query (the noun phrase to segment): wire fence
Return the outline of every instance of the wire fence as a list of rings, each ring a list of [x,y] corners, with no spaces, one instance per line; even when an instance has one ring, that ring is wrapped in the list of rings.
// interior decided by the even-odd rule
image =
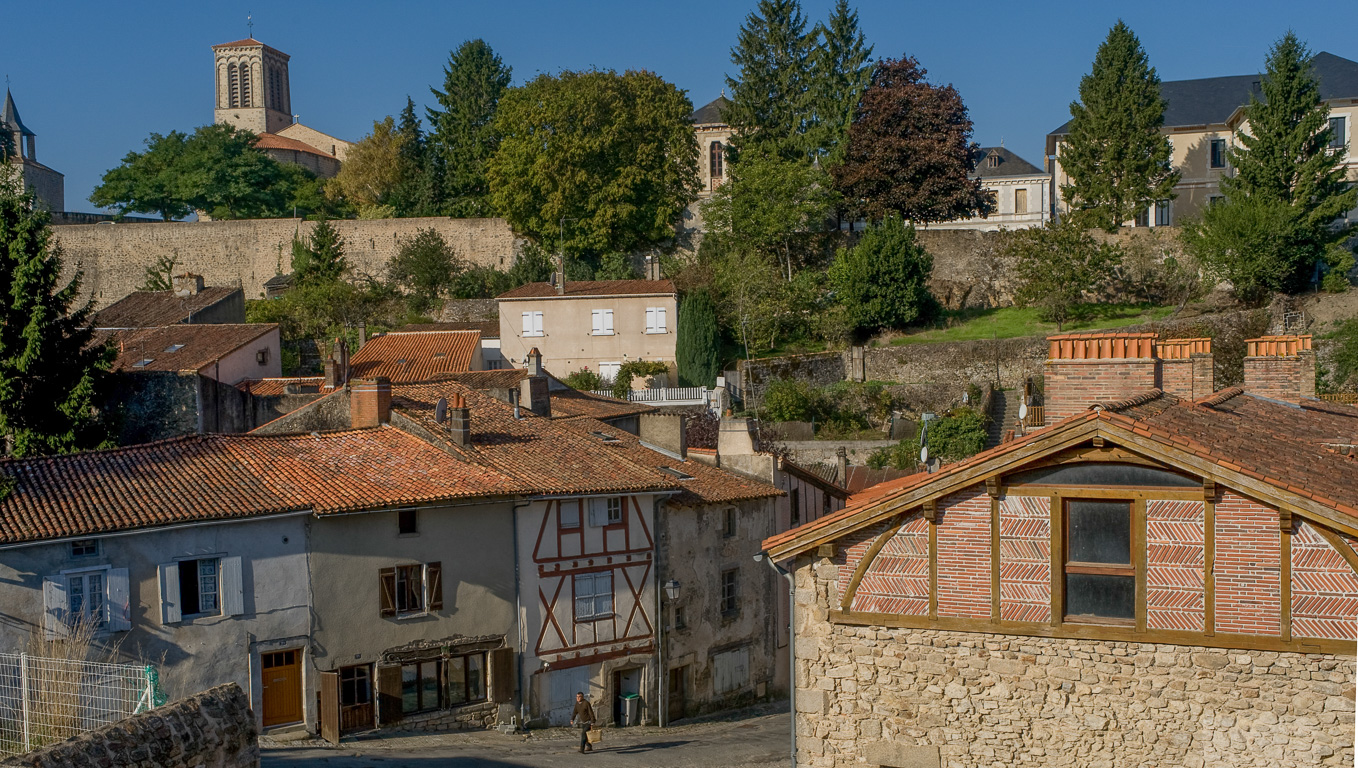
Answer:
[[[92,730],[164,703],[164,696],[159,692],[156,672],[152,666],[102,663],[76,660],[37,657],[22,653],[0,653],[0,757],[18,754]]]

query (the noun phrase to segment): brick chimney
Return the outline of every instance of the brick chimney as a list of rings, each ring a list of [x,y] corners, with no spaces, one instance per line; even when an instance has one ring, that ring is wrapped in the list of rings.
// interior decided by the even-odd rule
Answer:
[[[847,450],[845,446],[841,445],[836,450],[836,463],[837,481],[842,487],[847,487],[848,481],[848,467]]]
[[[1156,333],[1095,332],[1049,336],[1049,357],[1045,364],[1045,424],[1051,424],[1083,411],[1094,403],[1121,400],[1157,387],[1157,366],[1154,348]]]
[[[1194,338],[1190,339],[1173,339],[1157,341],[1154,345],[1156,356],[1160,361],[1158,387],[1166,393],[1190,400],[1207,396],[1215,391],[1214,364],[1210,338]]]
[[[182,274],[173,276],[171,279],[173,291],[176,296],[181,298],[196,295],[204,289],[204,278],[200,275],[186,272]]]
[[[532,347],[525,358],[525,368],[528,372],[528,376],[535,377],[543,376],[542,356],[537,347]]]
[[[470,411],[465,399],[461,394],[454,394],[448,401],[448,430],[455,444],[463,448],[471,446]]]
[[[391,391],[390,380],[384,376],[368,379],[355,379],[350,382],[350,391],[351,427],[357,429],[377,426],[388,422],[390,417]]]
[[[1244,390],[1250,394],[1298,405],[1303,398],[1315,398],[1316,356],[1312,349],[1312,336],[1284,335],[1264,337],[1246,340],[1246,356],[1244,360]]]

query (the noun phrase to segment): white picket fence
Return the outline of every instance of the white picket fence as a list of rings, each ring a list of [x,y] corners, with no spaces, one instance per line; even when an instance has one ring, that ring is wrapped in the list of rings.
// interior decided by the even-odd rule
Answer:
[[[37,657],[22,653],[0,653],[0,757],[23,753],[44,745],[60,741],[155,707],[159,703],[154,670],[149,665],[115,664]]]
[[[655,405],[705,405],[708,401],[709,390],[704,387],[669,387],[652,389],[634,390],[629,392],[627,400],[631,402],[638,402]],[[612,390],[594,390],[592,394],[605,397],[613,397]]]

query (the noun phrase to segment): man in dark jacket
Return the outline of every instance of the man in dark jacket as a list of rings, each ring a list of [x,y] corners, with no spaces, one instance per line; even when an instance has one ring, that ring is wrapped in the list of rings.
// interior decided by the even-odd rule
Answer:
[[[581,733],[580,752],[592,751],[593,747],[588,741],[587,733],[593,726],[595,718],[591,704],[585,700],[583,692],[577,692],[576,699],[572,715],[571,725],[581,727]]]

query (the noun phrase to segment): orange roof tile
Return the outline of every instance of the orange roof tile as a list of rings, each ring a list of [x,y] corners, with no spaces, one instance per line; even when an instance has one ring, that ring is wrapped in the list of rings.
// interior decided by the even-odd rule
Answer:
[[[317,148],[298,140],[272,133],[259,133],[255,145],[257,149],[266,150],[270,149],[295,151],[333,159],[334,156]]]
[[[277,332],[278,324],[178,324],[152,328],[96,332],[96,343],[110,341],[118,351],[113,369],[125,372],[163,371],[201,371],[219,358],[232,353],[272,332]]]
[[[672,280],[613,280],[611,281],[567,281],[564,296],[557,293],[556,287],[547,282],[529,283],[500,295],[497,299],[556,298],[565,298],[585,296],[628,295],[655,295],[676,294],[676,289]]]
[[[475,331],[430,331],[426,332],[397,333],[374,336],[350,357],[351,378],[387,377],[394,383],[406,383],[430,380],[441,374],[467,372],[480,345],[480,334]]]
[[[236,384],[237,389],[262,397],[279,396],[287,394],[286,390],[289,385],[294,385],[308,393],[315,394],[321,393],[324,382],[324,377],[320,376],[312,377],[286,377],[255,379],[246,379]]]

